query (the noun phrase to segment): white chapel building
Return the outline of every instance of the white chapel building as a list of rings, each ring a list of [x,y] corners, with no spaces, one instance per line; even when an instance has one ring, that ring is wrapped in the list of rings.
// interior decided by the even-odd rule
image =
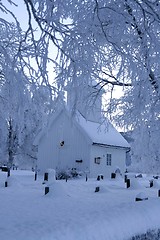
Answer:
[[[66,171],[69,169],[75,168],[79,171],[86,173],[87,172],[90,177],[96,177],[101,174],[105,177],[110,177],[111,173],[115,172],[119,168],[122,174],[126,171],[126,152],[129,150],[130,146],[120,133],[114,128],[110,122],[106,119],[102,121],[101,109],[103,92],[95,86],[90,86],[84,89],[79,88],[77,92],[76,89],[68,90],[67,106],[62,107],[56,111],[53,115],[47,127],[41,131],[39,135],[36,138],[34,144],[38,146],[37,163],[40,173],[44,173],[49,168],[55,169],[58,172],[62,170]],[[74,103],[76,103],[76,110],[74,114],[72,113]],[[79,97],[78,95],[82,89],[82,94]],[[88,102],[88,93],[90,95],[90,99]]]

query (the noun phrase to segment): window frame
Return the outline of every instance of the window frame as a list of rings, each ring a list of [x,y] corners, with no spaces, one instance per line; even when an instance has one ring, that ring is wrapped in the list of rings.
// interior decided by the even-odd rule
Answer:
[[[95,165],[96,164],[100,164],[101,157],[95,157],[94,160]]]
[[[112,166],[112,154],[111,153],[107,153],[106,156],[106,165],[108,166]]]

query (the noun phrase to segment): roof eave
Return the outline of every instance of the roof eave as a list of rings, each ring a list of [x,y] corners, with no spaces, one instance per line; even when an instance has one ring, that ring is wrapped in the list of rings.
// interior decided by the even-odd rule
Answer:
[[[130,149],[129,145],[128,147],[126,146],[122,146],[114,145],[106,144],[94,142],[93,141],[92,145],[96,145],[102,147],[107,147],[105,148],[109,147],[122,149],[129,150],[130,150]]]

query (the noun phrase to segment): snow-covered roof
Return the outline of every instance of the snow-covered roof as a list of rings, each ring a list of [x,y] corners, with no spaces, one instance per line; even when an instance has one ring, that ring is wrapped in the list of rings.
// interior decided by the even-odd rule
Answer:
[[[77,121],[79,124],[87,134],[93,143],[103,145],[113,146],[129,148],[130,146],[129,144],[124,138],[113,126],[109,121],[105,120],[102,124],[86,120],[83,116],[79,113],[77,117]]]
[[[50,120],[48,125],[42,130],[41,130],[34,141],[34,145],[38,145],[40,140],[46,133],[50,128],[52,125],[54,121],[59,115],[60,113],[64,111],[68,116],[68,117],[73,118],[75,117],[75,122],[90,140],[93,144],[105,145],[110,146],[127,148],[131,148],[129,144],[125,139],[113,126],[107,119],[101,124],[96,122],[94,122],[87,120],[77,111],[74,117],[67,108],[62,108],[61,110],[52,116]]]

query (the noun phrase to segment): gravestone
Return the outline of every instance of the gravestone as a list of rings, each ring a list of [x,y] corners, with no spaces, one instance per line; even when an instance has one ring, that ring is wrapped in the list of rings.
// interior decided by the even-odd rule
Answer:
[[[100,175],[97,176],[97,181],[100,181]]]
[[[45,195],[49,193],[49,187],[47,187],[49,186],[45,187]]]
[[[100,191],[100,187],[96,187],[95,190],[95,192],[99,192]]]
[[[5,181],[5,187],[8,187],[8,183],[9,182]]]
[[[148,198],[145,193],[142,192],[140,193],[136,196],[135,201],[141,201],[148,200]]]
[[[130,188],[130,179],[128,179],[127,178],[126,183],[127,188]]]
[[[115,179],[116,177],[116,173],[111,173],[111,179]]]
[[[154,187],[153,186],[153,180],[150,180],[150,188]]]
[[[47,172],[45,173],[44,174],[44,181],[48,181],[48,172]]]
[[[127,175],[125,175],[124,177],[124,181],[126,184],[127,180]]]

